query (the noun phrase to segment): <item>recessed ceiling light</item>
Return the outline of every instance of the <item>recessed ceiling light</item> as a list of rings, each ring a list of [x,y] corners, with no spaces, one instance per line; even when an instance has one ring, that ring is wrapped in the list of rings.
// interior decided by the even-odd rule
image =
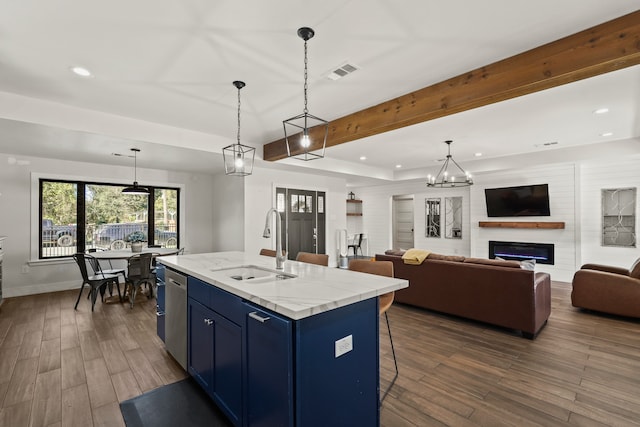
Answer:
[[[474,156],[479,157],[483,155],[481,152],[478,152],[474,154],[476,155]]]
[[[82,77],[92,77],[92,73],[86,68],[79,66],[74,66],[69,69],[75,74]]]
[[[613,135],[613,133],[611,132],[604,132],[606,133],[602,133],[601,136],[604,137],[608,137]]]
[[[403,166],[400,164],[395,165],[396,168],[400,168]]]
[[[597,114],[604,114],[610,111],[609,110],[608,108],[599,108],[592,113]]]
[[[360,160],[365,160],[368,158],[366,156],[362,156],[361,155]]]

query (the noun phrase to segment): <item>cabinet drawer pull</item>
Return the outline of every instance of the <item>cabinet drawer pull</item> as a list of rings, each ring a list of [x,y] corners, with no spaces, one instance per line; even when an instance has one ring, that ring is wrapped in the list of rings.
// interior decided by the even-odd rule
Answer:
[[[250,314],[249,312],[249,317],[250,317],[261,322],[262,323],[264,323],[270,319],[270,317],[262,317],[255,312],[251,312]]]

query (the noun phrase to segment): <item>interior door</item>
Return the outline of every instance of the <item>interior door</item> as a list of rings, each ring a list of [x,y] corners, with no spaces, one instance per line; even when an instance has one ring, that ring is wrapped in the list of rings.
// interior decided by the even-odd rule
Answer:
[[[409,249],[414,247],[414,213],[413,204],[414,206],[413,196],[394,196],[392,202],[393,206],[392,210],[393,238],[393,249]]]
[[[326,198],[324,192],[304,190],[276,188],[278,209],[281,213],[283,225],[282,229],[284,246],[288,254],[288,259],[295,259],[298,252],[325,253],[325,202]],[[284,198],[284,206],[281,205]]]

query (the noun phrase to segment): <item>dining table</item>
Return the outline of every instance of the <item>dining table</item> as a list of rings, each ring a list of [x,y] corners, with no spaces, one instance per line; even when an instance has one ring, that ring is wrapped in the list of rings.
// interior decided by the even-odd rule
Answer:
[[[174,255],[180,251],[180,248],[167,248],[145,247],[139,252],[133,252],[129,249],[100,251],[92,252],[90,255],[99,260],[122,260],[127,259],[134,255],[144,253],[152,253],[154,258],[157,256]]]

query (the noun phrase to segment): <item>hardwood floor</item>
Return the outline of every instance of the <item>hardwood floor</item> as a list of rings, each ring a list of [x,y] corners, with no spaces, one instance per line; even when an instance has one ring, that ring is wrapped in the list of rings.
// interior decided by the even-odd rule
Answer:
[[[552,313],[548,324],[533,342],[502,329],[395,304],[389,312],[400,375],[383,404],[381,412],[382,427],[434,426],[640,426],[640,321],[583,312],[570,306],[570,284],[554,282],[552,286]],[[62,292],[7,299],[0,309],[0,427],[41,426],[124,426],[118,403],[152,389],[184,378],[185,374],[180,367],[166,352],[155,332],[155,300],[139,300],[132,311],[128,305],[96,303],[95,313],[91,313],[89,300],[81,300],[77,311],[72,310],[78,291]],[[385,325],[381,323],[381,344],[382,388],[392,376],[393,365]]]
[[[119,402],[141,394],[154,388],[180,380],[186,376],[185,371],[166,353],[163,342],[156,335],[155,299],[137,298],[133,310],[126,304],[103,304],[98,301],[92,314],[90,300],[81,299],[77,311],[73,310],[78,290],[69,291],[6,299],[0,309],[0,427],[43,426],[125,426],[119,408]]]

